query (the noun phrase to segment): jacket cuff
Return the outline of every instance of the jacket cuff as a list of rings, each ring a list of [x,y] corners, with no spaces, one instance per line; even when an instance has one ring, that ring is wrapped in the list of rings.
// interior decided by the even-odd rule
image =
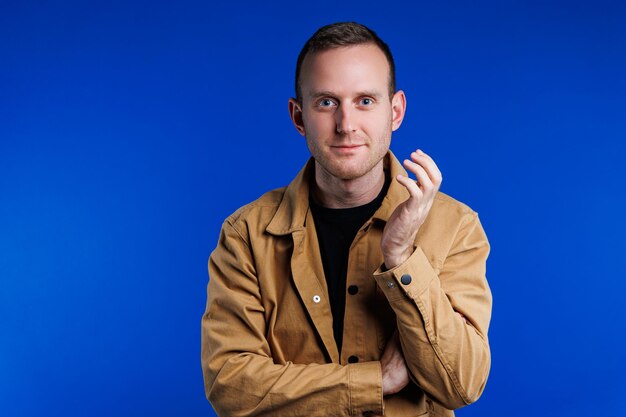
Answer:
[[[384,413],[382,383],[382,372],[380,362],[376,361],[366,362],[350,364],[348,366],[350,401],[350,410],[351,416],[356,417],[382,416]]]
[[[426,290],[434,279],[438,279],[437,273],[432,266],[420,247],[418,246],[407,260],[401,264],[387,271],[383,264],[374,273],[374,277],[378,285],[389,301],[394,301],[400,299],[405,295],[412,299],[417,298],[420,294]]]

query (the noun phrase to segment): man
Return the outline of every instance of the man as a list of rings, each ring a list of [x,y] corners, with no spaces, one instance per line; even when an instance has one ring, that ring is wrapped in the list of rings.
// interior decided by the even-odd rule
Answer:
[[[289,99],[289,112],[297,131],[305,137],[312,158],[288,187],[275,190],[236,211],[224,223],[218,244],[210,259],[207,309],[202,321],[202,362],[207,396],[219,416],[454,416],[452,410],[477,400],[484,388],[491,363],[487,332],[491,310],[491,296],[485,277],[488,243],[475,211],[438,191],[442,176],[433,160],[420,149],[402,163],[418,180],[411,180],[389,149],[392,132],[401,126],[407,101],[403,92],[395,89],[395,68],[389,48],[372,30],[355,23],[339,23],[320,28],[301,50],[296,71],[296,98]]]

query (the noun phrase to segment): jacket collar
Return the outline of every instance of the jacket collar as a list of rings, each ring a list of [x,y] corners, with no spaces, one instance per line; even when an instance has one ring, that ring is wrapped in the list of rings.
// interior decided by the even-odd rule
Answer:
[[[306,220],[309,209],[309,194],[310,182],[314,180],[314,159],[310,158],[306,164],[286,189],[281,202],[275,214],[266,229],[268,233],[275,235],[286,235],[306,227]],[[408,175],[405,170],[392,152],[388,151],[383,160],[385,173],[390,176],[391,180],[388,191],[380,206],[372,217],[385,223],[398,205],[409,197],[408,191],[394,179],[398,175]]]

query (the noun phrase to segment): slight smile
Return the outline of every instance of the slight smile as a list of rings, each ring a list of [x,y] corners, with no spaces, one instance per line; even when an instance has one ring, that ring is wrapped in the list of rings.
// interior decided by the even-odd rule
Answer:
[[[348,151],[355,150],[364,146],[366,146],[363,144],[360,144],[356,145],[338,145],[332,146],[330,147],[341,151]]]

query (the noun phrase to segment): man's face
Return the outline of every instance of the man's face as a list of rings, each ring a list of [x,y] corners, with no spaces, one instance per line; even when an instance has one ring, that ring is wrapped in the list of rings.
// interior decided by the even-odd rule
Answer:
[[[376,167],[382,167],[382,160],[390,146],[391,132],[399,127],[404,113],[405,103],[404,94],[400,91],[389,100],[389,65],[383,52],[372,43],[338,48],[307,55],[303,63],[300,77],[302,97],[301,107],[292,99],[290,103],[292,118],[299,132],[306,137],[307,145],[319,168],[334,177],[346,180],[359,178],[371,172]]]

